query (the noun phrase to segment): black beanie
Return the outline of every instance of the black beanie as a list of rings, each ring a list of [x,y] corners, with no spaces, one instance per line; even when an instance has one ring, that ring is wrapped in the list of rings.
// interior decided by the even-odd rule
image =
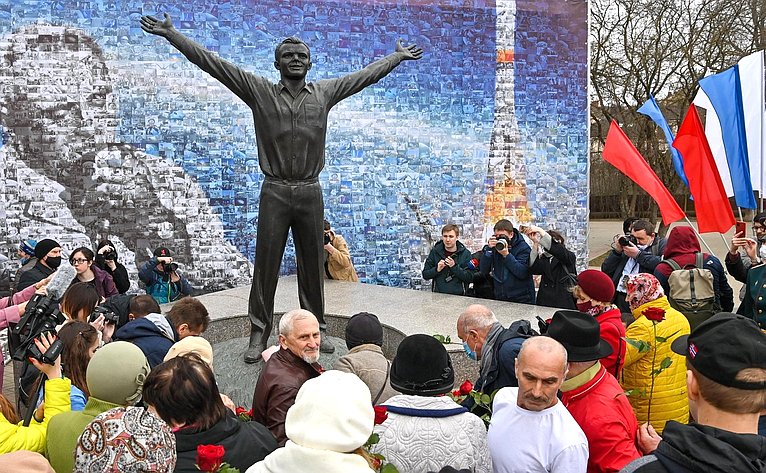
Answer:
[[[454,382],[454,373],[449,355],[442,343],[430,335],[416,334],[407,337],[399,344],[396,355],[392,363],[390,374],[390,384],[395,390],[408,395],[433,396],[444,394],[452,390]]]
[[[347,348],[351,349],[359,345],[366,344],[374,344],[380,346],[383,344],[383,328],[376,315],[365,312],[360,312],[351,317],[346,325],[345,336]]]
[[[42,260],[52,249],[62,246],[59,243],[51,239],[44,239],[39,241],[35,247],[35,256],[38,260]]]

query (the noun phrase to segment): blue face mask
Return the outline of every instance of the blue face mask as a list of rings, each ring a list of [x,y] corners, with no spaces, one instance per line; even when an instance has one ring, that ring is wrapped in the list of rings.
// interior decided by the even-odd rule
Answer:
[[[463,347],[465,352],[469,359],[474,360],[472,361],[477,361],[477,353],[472,349],[470,347],[467,342],[463,341]]]

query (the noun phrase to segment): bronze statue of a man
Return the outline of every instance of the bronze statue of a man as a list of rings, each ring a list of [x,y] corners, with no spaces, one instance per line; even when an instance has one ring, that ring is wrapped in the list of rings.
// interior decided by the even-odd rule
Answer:
[[[339,78],[307,83],[305,78],[312,65],[309,47],[298,38],[287,38],[276,47],[274,67],[280,72],[280,81],[275,84],[263,77],[248,72],[224,60],[174,29],[170,15],[164,14],[164,22],[150,16],[141,17],[143,31],[164,37],[188,59],[230,89],[251,108],[254,118],[260,166],[266,177],[261,190],[256,242],[255,268],[249,302],[251,329],[249,345],[244,358],[249,364],[258,361],[272,331],[274,299],[280,266],[289,230],[294,237],[297,259],[300,306],[317,316],[321,329],[325,330],[323,280],[323,196],[318,177],[325,163],[325,144],[328,112],[337,103],[386,77],[402,60],[416,60],[422,58],[423,50],[414,45],[404,46],[398,41],[394,53],[374,62],[363,69]],[[334,347],[322,336],[321,351],[332,352]]]

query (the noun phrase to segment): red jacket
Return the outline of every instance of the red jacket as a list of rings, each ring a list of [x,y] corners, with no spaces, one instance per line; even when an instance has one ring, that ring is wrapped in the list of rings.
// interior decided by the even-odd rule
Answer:
[[[600,326],[600,337],[609,343],[613,350],[612,354],[600,360],[605,369],[617,379],[619,379],[625,359],[626,349],[626,343],[623,338],[626,332],[621,319],[621,313],[618,308],[614,308],[596,316]],[[619,367],[617,366],[619,360]]]
[[[562,402],[585,433],[589,446],[588,473],[617,472],[633,460],[641,456],[636,446],[638,424],[634,413],[628,400],[616,379],[601,366],[594,378],[577,388],[562,393]]]

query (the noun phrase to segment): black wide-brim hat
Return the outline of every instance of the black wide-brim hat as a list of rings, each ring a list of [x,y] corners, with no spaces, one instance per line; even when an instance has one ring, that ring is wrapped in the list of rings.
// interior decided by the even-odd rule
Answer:
[[[435,396],[443,394],[451,391],[454,385],[454,372],[449,355],[441,342],[431,336],[423,334],[415,334],[407,337],[399,344],[396,355],[392,363],[390,375],[390,384],[396,390],[406,395]]]
[[[560,310],[555,312],[546,335],[560,342],[567,351],[567,360],[573,362],[582,362],[598,360],[614,353],[611,345],[600,337],[600,326],[597,320],[588,314],[573,310]]]

